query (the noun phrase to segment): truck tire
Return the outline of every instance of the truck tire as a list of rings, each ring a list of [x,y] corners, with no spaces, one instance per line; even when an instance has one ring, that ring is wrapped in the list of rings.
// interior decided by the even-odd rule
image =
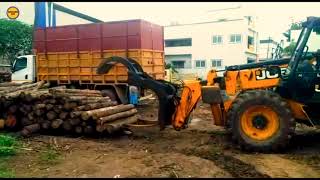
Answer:
[[[291,110],[285,101],[277,94],[271,91],[263,90],[252,90],[239,95],[235,100],[228,114],[228,122],[231,133],[232,140],[240,145],[241,149],[249,151],[256,151],[260,152],[277,151],[286,147],[295,130],[295,122]]]
[[[115,101],[119,103],[116,93],[112,90],[110,89],[104,89],[106,90],[101,90],[101,91],[102,96],[106,97],[105,96],[111,97],[109,98],[113,101]]]

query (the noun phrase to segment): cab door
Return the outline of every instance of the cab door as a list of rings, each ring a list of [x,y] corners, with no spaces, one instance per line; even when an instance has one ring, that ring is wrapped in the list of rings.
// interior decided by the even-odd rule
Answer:
[[[20,57],[18,58],[17,58],[13,66],[12,73],[12,81],[23,82],[33,81],[32,80],[32,68],[31,70],[29,69],[33,67],[31,66],[33,65],[29,64],[33,62],[28,62],[28,61],[27,57]]]

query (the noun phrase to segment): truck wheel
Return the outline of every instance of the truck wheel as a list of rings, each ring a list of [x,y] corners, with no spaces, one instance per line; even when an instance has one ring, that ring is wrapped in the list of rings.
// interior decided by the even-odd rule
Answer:
[[[266,152],[267,151],[276,151],[286,147],[290,138],[293,134],[295,129],[295,121],[290,109],[285,101],[277,94],[273,92],[264,90],[258,90],[254,91],[249,91],[240,95],[235,100],[228,114],[228,119],[233,140],[240,145],[241,149]]]
[[[107,89],[106,90],[102,90],[101,92],[102,96],[106,97],[105,96],[111,97],[109,98],[113,101],[117,101],[118,103],[118,99],[116,94],[113,90]]]

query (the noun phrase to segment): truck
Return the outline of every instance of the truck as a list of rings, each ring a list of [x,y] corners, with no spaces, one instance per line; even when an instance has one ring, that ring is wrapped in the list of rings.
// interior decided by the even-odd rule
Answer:
[[[157,80],[163,80],[165,75],[164,58],[163,31],[163,27],[140,19],[133,20],[106,22],[85,24],[38,28],[34,28],[33,51],[32,55],[19,56],[14,62],[12,70],[12,81],[30,81],[28,82],[44,81],[48,82],[52,86],[64,85],[70,88],[80,88],[101,90],[104,95],[108,95],[112,99],[122,103],[131,103],[136,104],[138,97],[143,95],[144,90],[133,86],[129,86],[127,82],[127,68],[120,64],[111,69],[108,73],[101,75],[96,73],[97,66],[104,58],[115,57],[120,57],[129,58],[140,64],[144,71]]]

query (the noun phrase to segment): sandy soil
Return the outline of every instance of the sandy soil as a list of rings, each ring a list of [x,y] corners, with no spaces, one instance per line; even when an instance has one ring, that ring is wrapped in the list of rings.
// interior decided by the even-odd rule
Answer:
[[[320,166],[319,143],[320,133],[313,132],[295,136],[287,151],[280,154],[263,154],[242,152],[233,145],[223,129],[212,124],[212,116],[209,107],[200,103],[193,114],[191,123],[188,129],[176,131],[170,127],[162,131],[157,127],[131,128],[133,134],[129,135],[123,134],[118,134],[111,137],[95,138],[81,137],[77,138],[69,137],[39,135],[23,140],[24,148],[13,158],[8,163],[11,169],[15,171],[17,177],[320,177]],[[49,148],[47,146],[54,147],[59,156],[54,162],[41,161],[41,154]],[[144,106],[139,108],[139,113],[146,118],[156,118],[157,108]]]

